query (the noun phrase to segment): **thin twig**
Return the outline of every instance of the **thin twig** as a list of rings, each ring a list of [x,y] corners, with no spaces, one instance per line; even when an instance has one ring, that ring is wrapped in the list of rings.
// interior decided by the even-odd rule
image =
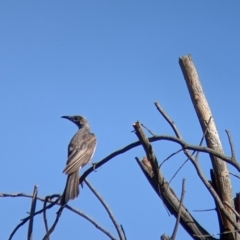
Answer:
[[[61,206],[56,215],[55,221],[54,222],[52,226],[48,231],[43,238],[43,240],[48,240],[50,235],[54,230],[58,222],[62,212],[64,208],[64,206]]]
[[[49,203],[49,198],[50,200],[56,196],[54,195],[49,195],[51,196],[46,196],[45,200],[43,204],[43,210],[44,208],[43,215],[44,223],[46,232],[45,237],[46,240],[50,240],[50,237],[49,237],[52,232],[54,230],[56,223],[57,225],[58,219],[58,213],[57,216],[53,225],[50,229],[49,231],[47,220],[46,207],[48,201]],[[54,229],[53,227],[54,225]],[[60,218],[60,215],[59,216]]]
[[[231,155],[232,159],[236,159],[235,156],[235,152],[233,142],[229,131],[227,130],[225,130],[226,134],[227,134],[230,146],[231,151]]]
[[[169,186],[170,184],[177,174],[186,163],[188,162],[189,158],[187,158],[183,163],[172,177],[169,182]],[[207,130],[209,124],[212,117],[210,117],[207,123],[207,127],[200,141],[199,146],[201,146],[205,137]],[[199,151],[197,151],[195,158],[196,162],[198,159]],[[191,153],[191,157],[192,156],[194,155],[196,151],[195,150]],[[181,150],[183,150],[182,148]]]
[[[179,224],[181,216],[181,211],[184,198],[185,192],[185,179],[183,179],[182,182],[182,190],[181,197],[179,205],[179,209],[178,214],[175,225],[173,233],[171,237],[171,240],[175,240]]]
[[[189,158],[188,157],[178,169],[169,181],[169,187],[172,181],[180,170],[181,170],[184,165],[188,162]]]
[[[20,223],[16,226],[12,232],[9,237],[9,240],[11,240],[14,235],[18,229],[22,226],[28,221],[30,220],[30,216],[28,217],[27,217],[23,219],[22,219],[21,223]],[[46,208],[49,209],[55,205],[56,205],[59,200],[58,198],[57,200],[56,200],[47,206]],[[45,210],[43,209],[42,209],[38,211],[33,214],[33,216],[35,216],[42,213]],[[39,197],[36,197],[36,199],[39,199]],[[24,196],[23,194],[22,196]],[[32,196],[31,197],[32,199]]]
[[[98,229],[106,235],[111,239],[114,240],[118,240],[108,232],[94,220],[88,216],[84,213],[78,210],[67,205],[64,206],[64,207],[69,210],[75,213],[89,221],[92,224]],[[0,193],[0,197],[22,197],[31,198],[34,197],[30,194],[20,193],[12,194],[4,193]],[[27,217],[22,220],[22,221],[14,230],[11,234],[9,238],[9,240],[12,239],[13,235],[14,235],[18,228],[25,224],[29,219],[31,217]],[[58,197],[55,201],[51,200],[48,200],[49,204],[50,203],[46,208],[46,209],[50,209],[52,207],[57,204],[57,205],[61,205],[57,203],[59,202],[59,195],[60,194],[56,194],[56,197]],[[43,202],[45,201],[45,197],[36,197],[38,200]],[[41,214],[44,210],[45,209],[42,209],[37,212],[34,213],[34,216],[38,215],[36,214]]]
[[[152,131],[143,124],[140,125],[144,128],[153,136],[155,135]]]
[[[165,120],[168,122],[174,132],[177,137],[178,138],[182,139],[181,135],[180,134],[180,133],[175,125],[174,121],[172,121],[168,115],[167,115],[163,109],[159,104],[159,103],[155,101],[154,103],[157,109]]]
[[[216,211],[216,208],[211,208],[213,209],[209,209],[199,210],[193,210],[193,212],[203,212],[212,211]]]
[[[119,240],[113,236],[108,232],[94,220],[85,214],[81,212],[80,211],[73,208],[68,205],[65,205],[65,209],[66,207],[69,211],[70,210],[75,213],[81,216],[87,220],[91,223],[98,229],[102,232],[112,240]]]
[[[240,179],[240,176],[233,173],[229,172],[229,174],[235,176],[235,177]]]
[[[225,235],[231,233],[236,233],[239,231],[237,230],[233,231],[225,231],[221,233],[210,234],[208,235],[209,234],[203,235],[193,235],[196,237],[204,237],[208,238],[209,237],[218,236]]]
[[[120,225],[122,231],[124,235],[125,240],[127,240],[127,238],[125,232],[125,231],[122,225]]]
[[[28,240],[32,240],[33,223],[34,219],[34,215],[36,207],[36,200],[38,199],[36,199],[38,191],[38,187],[35,185],[34,187],[32,200],[30,214],[29,218],[30,217],[29,221],[28,234],[27,238]]]
[[[47,203],[49,200],[48,196],[47,198],[46,196],[43,206],[43,210],[44,208],[43,215],[43,219],[46,232],[47,233],[49,231],[48,226],[47,220],[46,209]]]
[[[159,166],[159,170],[165,162],[175,155],[181,152],[182,151],[184,150],[182,148],[177,151],[171,154],[165,159],[163,160]]]
[[[110,209],[107,205],[106,203],[100,195],[92,186],[87,180],[86,178],[84,181],[89,188],[101,203],[107,212],[109,216],[115,227],[119,237],[121,240],[125,240],[124,235],[119,224],[117,222]]]

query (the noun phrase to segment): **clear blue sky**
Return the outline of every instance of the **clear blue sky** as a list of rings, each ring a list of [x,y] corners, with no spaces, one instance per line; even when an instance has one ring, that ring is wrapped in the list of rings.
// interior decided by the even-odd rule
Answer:
[[[112,152],[136,140],[132,126],[133,121],[139,120],[157,134],[174,134],[155,109],[153,101],[157,100],[174,120],[186,141],[197,144],[202,136],[178,62],[178,58],[186,54],[191,54],[198,71],[204,90],[214,115],[225,153],[230,153],[224,129],[229,129],[235,144],[238,157],[240,142],[239,133],[240,111],[239,99],[240,79],[239,59],[240,55],[240,2],[200,1],[75,1],[0,1],[0,93],[1,111],[0,126],[1,166],[0,170],[1,192],[14,193],[20,192],[31,193],[35,184],[39,186],[39,197],[62,192],[65,184],[66,178],[62,171],[65,165],[67,153],[67,146],[76,129],[74,125],[59,116],[78,114],[86,116],[99,142],[92,162],[98,161]],[[169,217],[159,199],[151,188],[135,162],[135,157],[144,157],[143,148],[139,147],[114,159],[90,175],[88,179],[104,198],[119,221],[124,227],[128,239],[158,239],[164,233],[171,235],[175,220],[173,216]],[[198,178],[192,166],[189,162],[173,181],[172,186],[179,197],[182,178],[186,177],[186,192],[184,204],[200,223],[211,233],[218,233],[215,211],[196,213],[192,210],[214,208],[214,203]],[[108,239],[88,222],[65,209],[51,239]],[[7,239],[10,233],[22,218],[26,217],[30,207],[30,199],[22,198],[1,198],[0,239]],[[116,232],[105,211],[85,185],[78,199],[69,203],[96,220],[116,236]],[[159,162],[180,147],[172,143],[159,143],[153,143]],[[186,156],[178,155],[165,164],[162,170],[168,181],[184,160]],[[37,216],[34,224],[34,239],[42,239],[44,232],[42,216]],[[199,160],[208,179],[210,163],[208,157],[201,154]],[[26,239],[27,224],[17,232],[14,239]],[[181,227],[178,233],[178,239],[191,239]],[[53,221],[58,207],[48,212],[49,225]],[[234,194],[239,191],[239,184],[235,178],[233,184]],[[42,208],[42,203],[38,202],[37,209]]]

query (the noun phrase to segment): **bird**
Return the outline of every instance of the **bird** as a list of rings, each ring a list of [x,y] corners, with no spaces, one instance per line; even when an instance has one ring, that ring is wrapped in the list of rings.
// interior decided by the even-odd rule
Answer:
[[[70,199],[74,199],[78,197],[79,193],[79,171],[85,164],[89,163],[94,154],[96,147],[96,138],[94,134],[90,132],[90,127],[85,117],[77,115],[73,116],[62,116],[62,118],[67,119],[74,123],[78,127],[78,131],[72,138],[68,146],[68,158],[66,164],[66,166],[62,172],[68,175],[66,183],[65,188],[61,197],[60,202],[62,206],[66,204]]]

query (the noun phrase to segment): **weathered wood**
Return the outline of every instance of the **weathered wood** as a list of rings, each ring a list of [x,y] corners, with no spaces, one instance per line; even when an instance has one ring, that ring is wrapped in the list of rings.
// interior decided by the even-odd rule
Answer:
[[[211,116],[211,122],[209,123],[207,132],[205,136],[206,142],[208,147],[211,148],[220,153],[223,153],[223,149],[213,117],[209,106],[201,85],[196,69],[191,59],[191,55],[185,55],[179,59],[179,63],[183,73],[191,98],[194,107],[200,123],[203,132],[207,131],[206,130],[206,124]],[[210,155],[215,176],[217,191],[222,201],[227,203],[234,208],[231,183],[226,163],[220,159],[214,156]],[[234,231],[234,227],[232,225],[228,220],[223,213],[221,214],[223,223],[222,223],[225,227],[227,229]],[[234,214],[231,209],[225,206],[226,209],[231,215],[233,219],[235,218]],[[224,233],[221,237],[221,239],[230,239],[225,237],[224,238]],[[232,235],[232,239],[237,239],[233,233]],[[221,219],[218,220],[221,221]]]
[[[149,182],[158,195],[163,201],[163,202],[171,214],[173,214],[176,218],[178,217],[179,207],[180,202],[173,190],[165,179],[163,175],[157,165],[155,170],[155,163],[151,161],[147,158],[149,157],[154,159],[155,162],[158,162],[155,156],[151,145],[148,139],[144,134],[138,121],[132,125],[134,126],[135,132],[141,143],[146,153],[147,157],[144,158],[142,162],[137,159],[136,158],[137,162],[144,173]],[[216,238],[211,237],[207,231],[193,218],[183,204],[181,207],[181,212],[180,223],[193,239],[198,240],[213,240]],[[156,178],[160,182],[156,183]],[[153,175],[157,173],[157,177]]]

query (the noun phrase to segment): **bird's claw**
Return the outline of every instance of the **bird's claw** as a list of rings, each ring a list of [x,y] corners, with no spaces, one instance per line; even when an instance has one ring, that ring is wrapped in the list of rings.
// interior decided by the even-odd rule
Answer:
[[[91,166],[92,165],[94,173],[95,171],[96,173],[95,168],[95,167],[97,163],[90,162]]]

